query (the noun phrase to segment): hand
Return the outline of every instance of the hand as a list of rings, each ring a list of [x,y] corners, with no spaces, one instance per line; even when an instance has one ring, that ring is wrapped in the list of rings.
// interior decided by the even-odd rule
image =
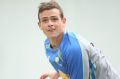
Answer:
[[[54,1],[56,0],[52,0],[50,1]]]
[[[49,75],[48,73],[43,73],[40,77],[40,79],[45,79],[50,76]]]
[[[51,71],[49,72],[43,73],[40,77],[40,79],[47,79],[45,78],[50,77],[50,79],[58,79],[59,75],[56,71]]]

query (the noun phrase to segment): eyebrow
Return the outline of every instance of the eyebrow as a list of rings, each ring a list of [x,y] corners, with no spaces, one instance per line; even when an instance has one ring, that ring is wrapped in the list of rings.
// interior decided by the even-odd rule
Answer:
[[[40,19],[47,19],[49,17],[43,17]]]
[[[52,18],[56,18],[58,16],[49,16]],[[49,17],[43,17],[40,19],[47,19]]]
[[[58,17],[56,16],[50,16],[53,17]]]

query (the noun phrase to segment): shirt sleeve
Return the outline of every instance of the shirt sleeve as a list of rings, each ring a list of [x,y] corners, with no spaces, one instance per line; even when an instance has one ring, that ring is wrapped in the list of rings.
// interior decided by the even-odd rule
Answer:
[[[103,54],[101,50],[95,47],[93,43],[90,43],[88,49],[89,47],[88,51],[89,57],[92,63],[94,64],[95,68],[95,72],[97,79],[120,79],[120,76],[112,66],[107,59]]]
[[[107,59],[103,54],[101,50],[99,48],[95,47],[95,45],[91,42],[90,42],[81,36],[78,36],[81,42],[82,46],[82,49],[83,47],[86,52],[87,52],[89,60],[90,61],[89,64],[91,63],[93,65],[94,69],[93,73],[96,74],[94,75],[96,76],[91,78],[94,79],[96,77],[98,79],[120,79],[120,75],[112,66]],[[89,67],[90,69],[91,72],[91,66]]]

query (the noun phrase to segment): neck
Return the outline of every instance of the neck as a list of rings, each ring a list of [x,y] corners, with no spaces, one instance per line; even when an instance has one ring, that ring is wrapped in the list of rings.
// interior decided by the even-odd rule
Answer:
[[[59,35],[58,36],[53,38],[49,38],[51,48],[57,48],[59,45],[62,39],[63,35],[63,33]]]

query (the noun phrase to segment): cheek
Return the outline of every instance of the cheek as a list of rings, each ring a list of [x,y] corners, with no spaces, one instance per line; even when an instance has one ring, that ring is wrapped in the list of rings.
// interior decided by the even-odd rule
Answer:
[[[59,22],[55,24],[58,28],[61,28],[63,26],[61,22]]]
[[[46,26],[45,24],[41,24],[41,27],[40,25],[41,30],[45,30]]]
[[[38,24],[40,29],[42,30],[42,24],[40,23]]]
[[[45,27],[40,28],[43,29],[41,30],[45,32],[46,30],[46,28]]]
[[[39,26],[40,30],[42,30],[42,28],[43,27]]]
[[[62,30],[65,28],[64,25],[65,24],[60,24],[60,27],[58,27]]]

